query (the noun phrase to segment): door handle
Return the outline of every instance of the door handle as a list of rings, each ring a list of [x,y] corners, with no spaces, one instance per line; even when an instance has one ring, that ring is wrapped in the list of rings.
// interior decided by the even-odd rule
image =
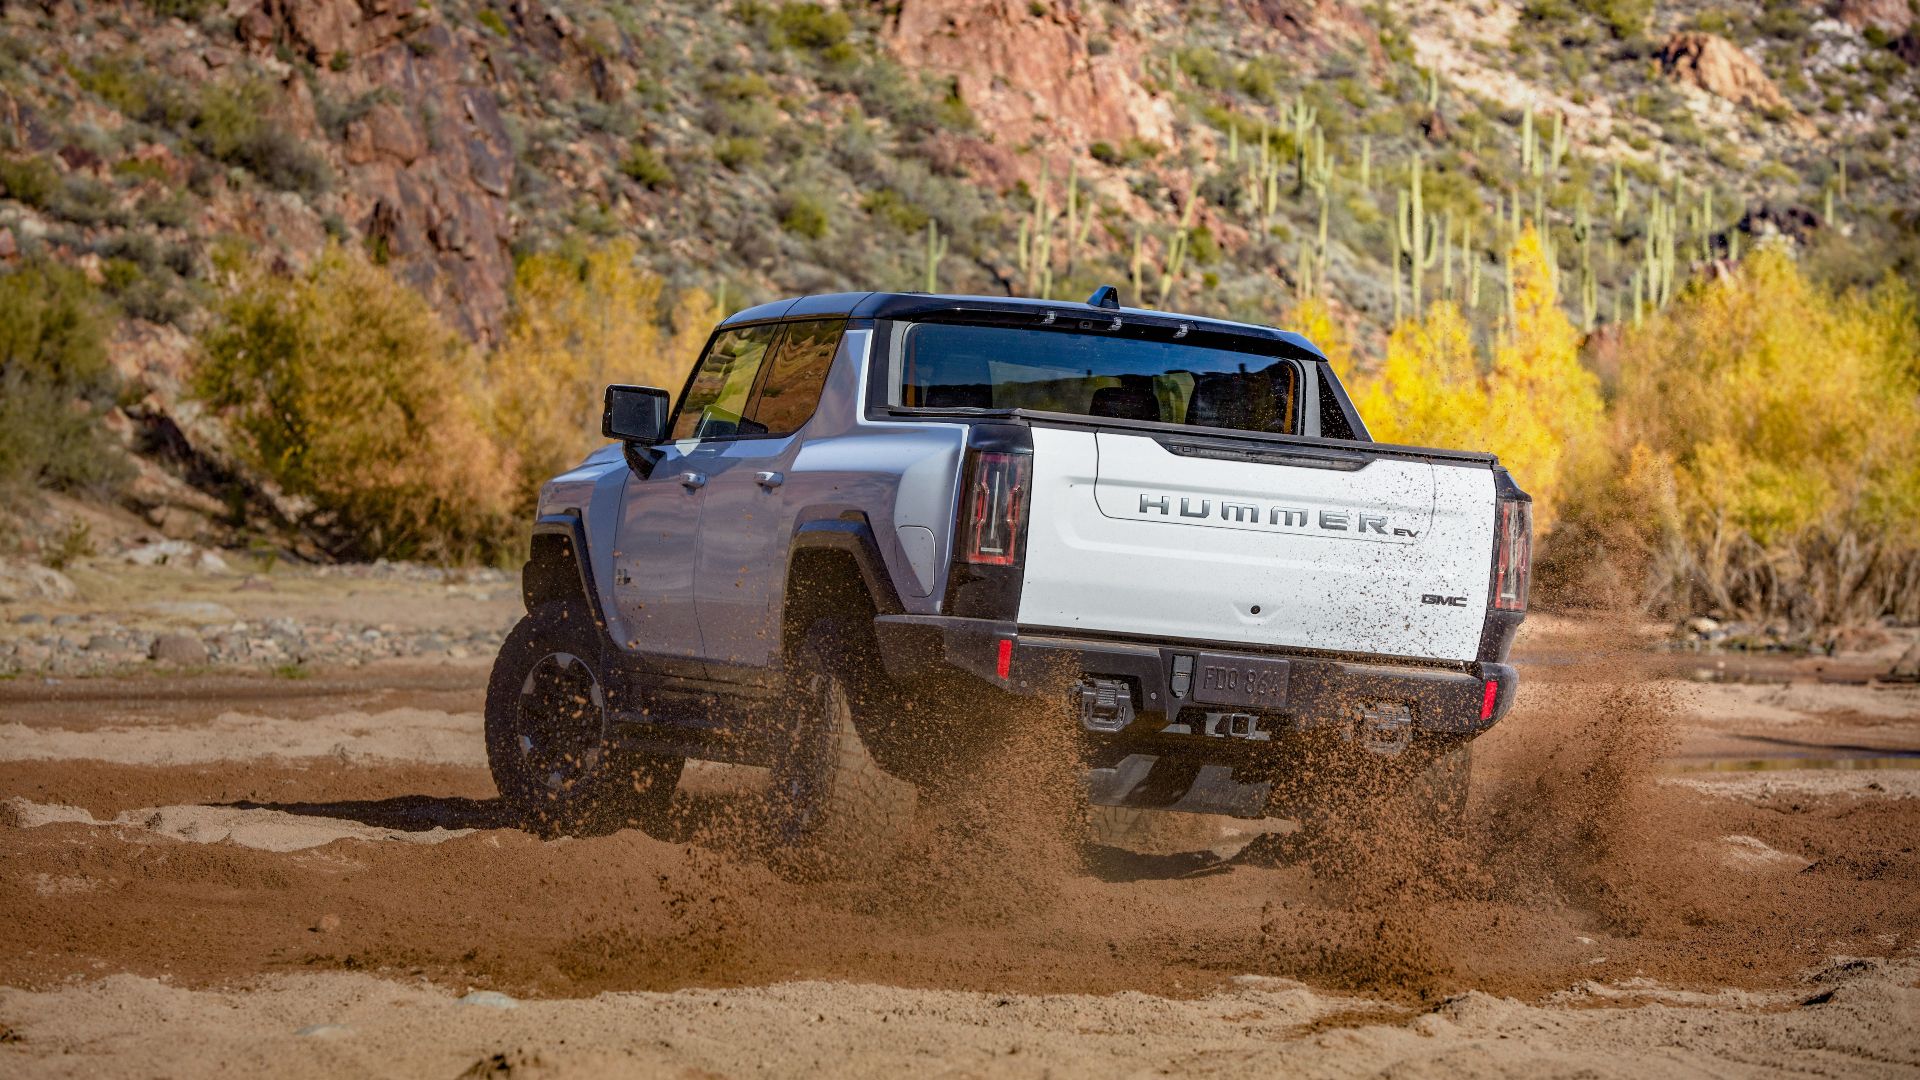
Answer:
[[[706,485],[708,478],[704,473],[690,471],[681,473],[679,479],[680,484],[690,490],[700,489]]]
[[[782,473],[775,471],[762,471],[755,474],[755,481],[764,488],[770,489],[779,487],[785,481]]]

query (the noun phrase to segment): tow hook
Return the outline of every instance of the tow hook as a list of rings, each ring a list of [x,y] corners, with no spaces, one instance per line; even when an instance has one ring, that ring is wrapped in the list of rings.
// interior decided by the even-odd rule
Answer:
[[[1254,714],[1242,712],[1208,712],[1202,732],[1209,737],[1224,738],[1234,738],[1252,741],[1270,741],[1271,733],[1260,728],[1261,718]]]
[[[1115,733],[1127,727],[1135,718],[1131,687],[1124,679],[1083,678],[1074,691],[1077,703],[1080,720],[1085,730],[1100,733]]]
[[[1353,735],[1368,752],[1384,757],[1398,756],[1411,743],[1413,724],[1410,707],[1404,703],[1374,702],[1360,706]]]

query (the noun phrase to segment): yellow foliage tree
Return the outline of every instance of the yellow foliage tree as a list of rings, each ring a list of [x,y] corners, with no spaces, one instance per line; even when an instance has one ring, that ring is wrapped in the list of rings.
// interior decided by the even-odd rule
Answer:
[[[684,289],[677,297],[668,320],[671,333],[666,343],[662,382],[656,384],[677,393],[699,356],[714,327],[726,314],[705,290],[697,288]]]
[[[317,523],[338,537],[343,553],[452,560],[501,558],[516,532],[510,513],[511,462],[489,438],[477,359],[469,343],[437,317],[424,298],[357,253],[331,244],[304,273],[282,276],[247,267],[219,309],[220,320],[207,332],[193,378],[196,394],[226,417],[241,454],[290,494],[312,501]]]
[[[677,390],[716,318],[713,303],[701,289],[681,292],[668,316],[671,332],[662,331],[662,279],[638,266],[632,243],[618,240],[582,254],[542,253],[525,258],[516,271],[514,314],[504,343],[490,359],[489,374],[497,432],[519,463],[522,499],[531,499],[539,482],[576,464],[598,441],[604,387],[611,382],[641,383]]]
[[[1376,439],[1384,442],[1466,449],[1486,449],[1489,387],[1473,345],[1470,327],[1453,302],[1441,300],[1428,307],[1424,321],[1403,321],[1390,335],[1385,360],[1373,376],[1360,382],[1355,404]]]
[[[1514,314],[1512,328],[1495,344],[1489,413],[1493,426],[1487,443],[1535,499],[1535,526],[1543,535],[1552,531],[1560,507],[1575,487],[1596,482],[1607,460],[1602,430],[1604,406],[1597,377],[1580,362],[1581,334],[1558,304],[1554,271],[1535,228],[1524,229],[1510,252],[1509,266],[1513,279]]]
[[[1553,275],[1536,232],[1530,227],[1520,235],[1511,254],[1516,313],[1512,329],[1497,342],[1491,364],[1483,364],[1475,350],[1469,324],[1450,300],[1430,304],[1422,320],[1404,322],[1390,335],[1386,359],[1374,376],[1360,381],[1355,403],[1376,439],[1387,442],[1495,452],[1534,499],[1536,528],[1543,534],[1552,530],[1568,486],[1603,461],[1599,440],[1603,407],[1597,379],[1578,362],[1580,335],[1556,303]]]
[[[1344,384],[1350,384],[1355,375],[1356,351],[1346,329],[1338,320],[1332,307],[1325,299],[1316,296],[1305,299],[1294,308],[1290,317],[1291,329],[1312,341],[1328,358],[1335,373]]]
[[[1729,613],[1790,616],[1801,622],[1828,623],[1920,612],[1920,473],[1920,348],[1914,343],[1914,298],[1894,279],[1871,292],[1837,295],[1808,282],[1785,251],[1771,246],[1753,253],[1734,274],[1698,286],[1622,342],[1620,384],[1615,411],[1616,444],[1670,494],[1671,510],[1644,535],[1647,546],[1665,553],[1655,584],[1675,608],[1713,607]]]

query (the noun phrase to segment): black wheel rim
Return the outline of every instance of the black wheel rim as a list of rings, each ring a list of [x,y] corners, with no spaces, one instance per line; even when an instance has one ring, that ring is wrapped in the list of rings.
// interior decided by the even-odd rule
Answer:
[[[535,663],[524,680],[517,703],[516,740],[525,771],[536,791],[555,801],[564,801],[581,790],[583,780],[597,769],[603,753],[605,697],[592,665],[572,653],[558,652],[548,654]]]

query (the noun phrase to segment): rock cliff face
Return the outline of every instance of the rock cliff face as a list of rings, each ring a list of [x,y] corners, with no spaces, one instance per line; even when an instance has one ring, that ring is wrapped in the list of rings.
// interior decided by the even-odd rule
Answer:
[[[1076,1],[1038,6],[1019,0],[904,0],[888,32],[887,43],[908,66],[940,73],[955,80],[957,92],[994,142],[1015,149],[1040,141],[1072,146],[1104,141],[1117,145],[1133,138],[1168,145],[1174,140],[1173,111],[1166,100],[1151,93],[1139,81],[1144,53],[1137,39],[1123,29],[1110,26]]]
[[[463,330],[482,341],[497,337],[505,317],[511,273],[509,220],[515,157],[485,65],[424,7],[396,0],[234,0],[227,10],[242,44],[262,59],[289,48],[316,66],[345,69],[329,76],[330,92],[357,104],[342,133],[341,213],[379,257],[390,259],[403,277],[449,313]],[[320,132],[312,95],[290,79],[293,120],[311,134]]]
[[[1754,60],[1732,42],[1712,34],[1697,32],[1680,32],[1669,37],[1659,55],[1663,69],[1671,77],[1738,104],[1759,108],[1785,108],[1787,104],[1777,87]]]
[[[1840,20],[1855,29],[1864,30],[1870,27],[1883,32],[1891,37],[1903,34],[1914,23],[1914,12],[1909,0],[1842,0],[1838,7],[1837,13]]]

